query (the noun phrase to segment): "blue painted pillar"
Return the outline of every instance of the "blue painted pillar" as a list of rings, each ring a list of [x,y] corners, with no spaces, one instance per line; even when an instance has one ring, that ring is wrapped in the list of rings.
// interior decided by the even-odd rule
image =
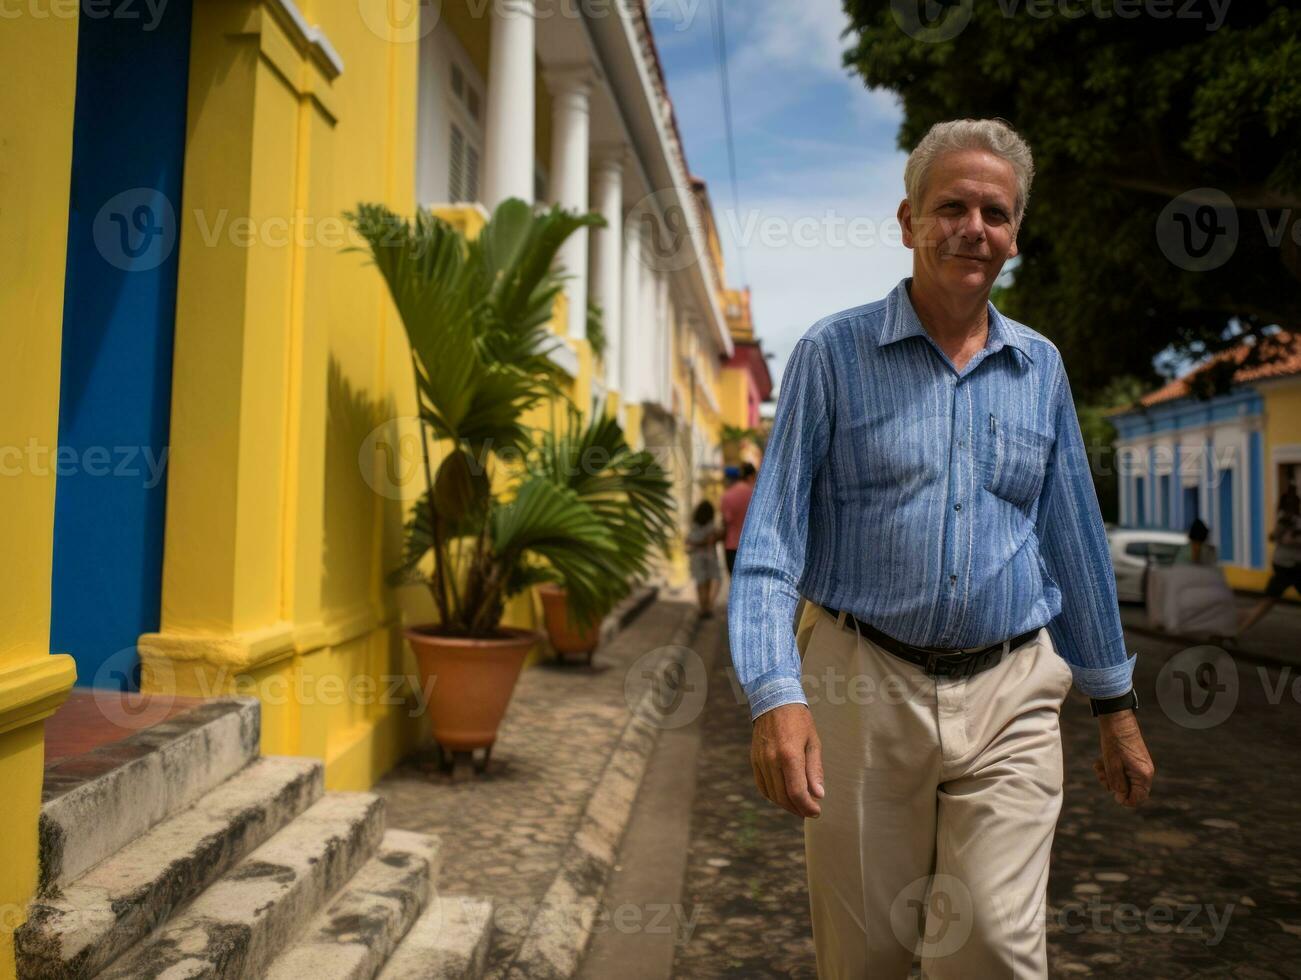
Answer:
[[[1171,520],[1173,528],[1181,531],[1187,529],[1183,513],[1181,462],[1181,445],[1177,440],[1173,445],[1173,454],[1170,508]]]
[[[177,0],[154,11],[141,5],[138,17],[105,16],[90,4],[80,10],[63,327],[51,609],[51,649],[74,655],[80,685],[130,689],[136,686],[136,641],[141,633],[158,629],[159,619],[177,265],[177,226],[184,164],[191,14],[190,0]]]
[[[1159,524],[1161,511],[1158,504],[1159,486],[1156,470],[1156,450],[1155,445],[1151,445],[1148,450],[1146,487],[1148,498],[1146,505],[1149,521],[1154,526]]]
[[[1214,446],[1213,439],[1208,437],[1205,444],[1204,487],[1203,511],[1206,515],[1207,523],[1219,524],[1216,520],[1214,458]],[[1213,527],[1212,542],[1218,542],[1219,528]]]
[[[1254,430],[1249,433],[1248,489],[1249,549],[1251,567],[1259,569],[1264,567],[1264,521],[1265,505],[1264,492],[1263,439],[1260,430]]]
[[[1132,454],[1127,452],[1117,458],[1123,461],[1123,472],[1117,475],[1121,498],[1120,503],[1121,514],[1119,523],[1123,526],[1134,524],[1133,503],[1132,499],[1133,493]]]

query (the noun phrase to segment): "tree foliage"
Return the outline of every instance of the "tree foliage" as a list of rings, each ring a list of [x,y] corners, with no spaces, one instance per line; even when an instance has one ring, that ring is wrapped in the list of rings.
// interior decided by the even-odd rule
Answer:
[[[1301,11],[1280,0],[1229,3],[1219,0],[947,0],[943,17],[926,23],[962,27],[949,40],[928,39],[899,18],[909,4],[887,0],[846,0],[852,45],[843,58],[869,85],[898,92],[905,116],[898,143],[911,149],[937,121],[963,117],[1004,117],[1029,141],[1037,162],[1030,205],[1018,238],[1022,256],[1002,300],[1007,313],[1053,338],[1069,362],[1076,391],[1095,395],[1120,374],[1156,381],[1152,358],[1172,345],[1187,353],[1212,352],[1271,325],[1301,329]],[[1192,272],[1163,249],[1157,230],[1175,208],[1202,200],[1201,187],[1227,194],[1238,225],[1236,248],[1217,268]],[[932,0],[917,0],[917,9],[941,7]]]

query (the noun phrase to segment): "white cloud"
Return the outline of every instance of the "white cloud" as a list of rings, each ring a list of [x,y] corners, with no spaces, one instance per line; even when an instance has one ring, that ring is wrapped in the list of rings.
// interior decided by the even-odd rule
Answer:
[[[740,217],[716,200],[715,209],[731,281],[740,282],[740,269],[735,257],[743,248],[747,276],[751,287],[756,329],[767,350],[778,355],[770,364],[776,382],[794,343],[819,317],[881,298],[903,277],[911,273],[912,253],[900,243],[895,216],[902,191],[903,153],[867,157],[849,164],[839,161],[822,169],[793,173],[787,190],[743,201]]]
[[[728,5],[729,76],[732,95],[742,214],[735,216],[726,171],[719,169],[725,135],[718,64],[714,55],[710,0],[702,0],[691,19],[657,24],[657,38],[668,39],[669,84],[690,159],[709,158],[714,164],[709,177],[729,284],[744,286],[738,254],[743,248],[746,276],[752,289],[755,326],[767,350],[777,355],[769,364],[777,382],[793,344],[821,316],[881,298],[911,269],[911,253],[898,242],[894,216],[903,191],[903,157],[893,141],[903,112],[894,93],[867,90],[859,77],[842,68],[842,55],[852,39],[840,36],[848,21],[839,0],[748,0]],[[872,244],[849,242],[849,221],[861,232],[872,229]],[[810,135],[810,122],[823,117],[829,120],[824,132]]]

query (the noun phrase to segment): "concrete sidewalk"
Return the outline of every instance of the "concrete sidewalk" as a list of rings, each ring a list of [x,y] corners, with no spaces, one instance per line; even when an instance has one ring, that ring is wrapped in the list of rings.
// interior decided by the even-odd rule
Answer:
[[[662,729],[663,701],[674,699],[698,624],[698,611],[685,592],[661,589],[657,599],[600,644],[592,665],[543,663],[522,673],[495,745],[488,773],[457,783],[439,771],[430,751],[408,759],[374,788],[387,802],[390,827],[438,834],[444,848],[440,891],[467,892],[493,900],[493,934],[486,976],[551,980],[573,975],[601,908],[605,886],[652,751]]]

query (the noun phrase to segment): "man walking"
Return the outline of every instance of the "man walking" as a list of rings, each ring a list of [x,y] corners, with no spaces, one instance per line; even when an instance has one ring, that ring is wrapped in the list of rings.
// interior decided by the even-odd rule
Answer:
[[[730,576],[733,570],[740,539],[747,511],[751,501],[756,479],[756,468],[749,462],[744,462],[741,466],[738,480],[725,490],[721,499],[721,508],[724,527],[724,547],[727,567]]]
[[[1029,146],[1002,120],[958,120],[935,125],[908,158],[899,217],[906,245],[914,251],[913,271],[885,299],[819,319],[796,344],[786,368],[765,460],[742,536],[728,606],[733,661],[754,721],[751,759],[757,786],[767,799],[803,818],[818,976],[825,978],[906,977],[916,950],[930,978],[1046,977],[1045,911],[1049,853],[1062,802],[1063,768],[1058,712],[1072,684],[1089,696],[1099,725],[1098,780],[1126,807],[1146,800],[1155,771],[1139,729],[1107,542],[1066,372],[1057,348],[1042,335],[1003,316],[988,300],[992,286],[1015,247],[1034,172]],[[800,594],[809,599],[798,643],[790,626]]]

